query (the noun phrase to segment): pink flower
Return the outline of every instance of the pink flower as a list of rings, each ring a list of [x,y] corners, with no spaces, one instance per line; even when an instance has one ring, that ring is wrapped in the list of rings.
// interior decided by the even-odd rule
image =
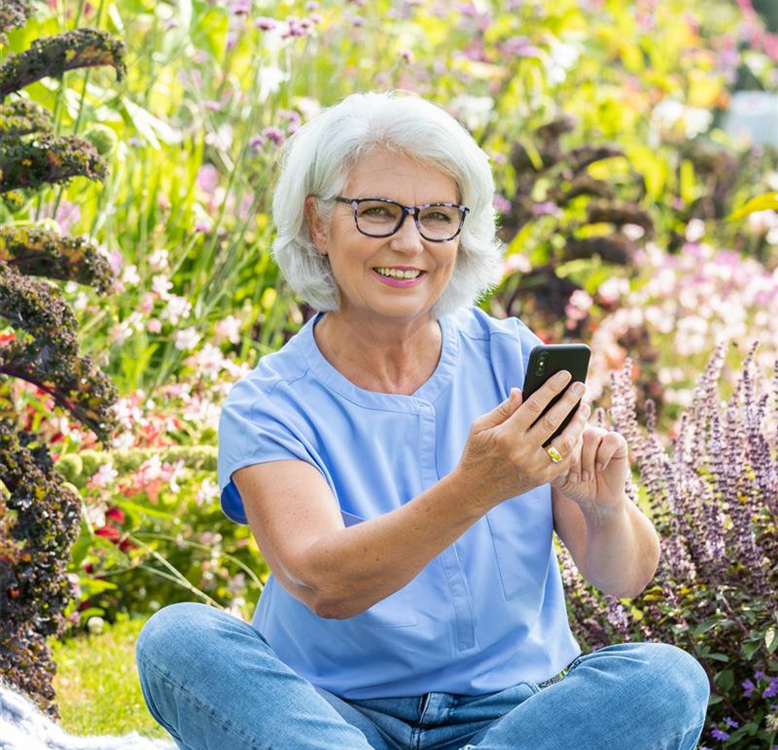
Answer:
[[[148,321],[146,327],[148,332],[156,334],[161,333],[162,325],[159,319],[153,318]]]
[[[211,164],[203,164],[198,171],[197,183],[204,192],[210,195],[213,193],[218,183],[218,173],[216,167]]]
[[[275,29],[277,24],[275,20],[271,18],[267,17],[258,17],[255,21],[255,27],[264,30],[271,30]]]
[[[511,207],[511,203],[501,195],[495,194],[493,198],[493,204],[497,210],[503,213],[509,211]]]

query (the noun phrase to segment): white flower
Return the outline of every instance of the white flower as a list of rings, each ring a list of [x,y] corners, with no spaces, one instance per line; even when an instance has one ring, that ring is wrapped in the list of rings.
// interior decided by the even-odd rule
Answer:
[[[169,254],[167,250],[161,249],[157,249],[149,256],[148,261],[150,267],[154,270],[163,270],[169,268],[169,263],[168,258]]]
[[[201,336],[196,331],[195,327],[190,327],[176,332],[175,340],[175,347],[180,350],[187,351],[194,349],[201,339]]]
[[[219,497],[219,492],[218,485],[207,476],[201,483],[200,489],[198,489],[196,496],[196,501],[199,506],[205,503],[207,503]]]
[[[270,95],[278,91],[281,83],[289,80],[289,74],[277,67],[273,66],[262,66],[259,70],[260,91],[259,94],[259,103],[265,102]]]
[[[90,633],[94,635],[102,633],[105,623],[102,617],[96,616],[91,616],[87,622],[87,627]]]
[[[217,322],[215,326],[215,333],[219,339],[227,338],[231,343],[236,344],[240,342],[240,332],[241,320],[233,315],[228,315],[227,317]]]
[[[693,218],[688,223],[686,228],[685,237],[688,242],[696,242],[704,236],[705,232],[705,224],[701,219]]]
[[[453,101],[451,105],[458,118],[464,122],[469,130],[473,131],[478,130],[484,127],[488,124],[494,104],[493,98],[488,96],[477,97],[463,94],[456,97]]]
[[[137,285],[140,281],[140,277],[137,271],[137,266],[134,264],[130,264],[125,266],[122,277],[122,283],[132,285]]]
[[[172,325],[177,326],[182,319],[186,319],[190,314],[192,309],[192,303],[185,297],[173,294],[168,297],[166,307],[160,312],[160,318],[170,321]]]
[[[173,288],[173,284],[169,280],[167,276],[161,274],[157,274],[152,279],[152,290],[165,300],[169,297],[169,290]]]
[[[111,460],[101,465],[97,472],[91,477],[91,482],[94,486],[101,487],[106,487],[118,477],[118,473],[114,468]]]

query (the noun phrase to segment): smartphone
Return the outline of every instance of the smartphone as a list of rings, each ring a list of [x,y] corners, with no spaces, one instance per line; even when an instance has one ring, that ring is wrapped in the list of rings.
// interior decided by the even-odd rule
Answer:
[[[544,385],[547,380],[559,371],[566,370],[571,373],[572,379],[564,390],[553,398],[533,425],[566,393],[567,388],[576,381],[585,382],[592,350],[585,344],[561,344],[537,345],[531,350],[522,391],[522,404],[526,401],[532,394]],[[563,432],[574,416],[581,402],[580,400],[571,410],[554,433],[543,444],[544,448]]]

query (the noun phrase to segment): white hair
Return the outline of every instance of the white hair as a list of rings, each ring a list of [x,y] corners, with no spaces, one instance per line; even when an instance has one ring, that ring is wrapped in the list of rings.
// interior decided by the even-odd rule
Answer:
[[[322,111],[296,131],[285,143],[280,158],[281,172],[275,188],[272,207],[273,219],[278,231],[271,252],[284,277],[296,294],[317,311],[339,310],[340,294],[328,257],[317,252],[304,213],[306,196],[316,195],[316,213],[329,227],[335,204],[331,199],[345,189],[351,171],[360,159],[380,150],[399,154],[452,177],[456,182],[459,201],[470,208],[459,237],[458,253],[451,279],[430,311],[434,319],[475,304],[500,284],[503,273],[502,259],[505,246],[496,236],[496,211],[493,204],[494,184],[489,158],[462,124],[440,107],[410,92],[391,90],[387,92],[354,93]]]

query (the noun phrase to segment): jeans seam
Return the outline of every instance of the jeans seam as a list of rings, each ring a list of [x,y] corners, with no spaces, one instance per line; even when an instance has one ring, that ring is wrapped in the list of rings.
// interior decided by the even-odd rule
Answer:
[[[685,730],[677,733],[670,738],[670,742],[672,742],[679,738],[682,738],[687,735],[692,731],[696,732],[702,730],[705,724],[705,718],[703,721],[695,725],[689,727]],[[667,743],[665,743],[661,746],[657,746],[656,750],[665,750]],[[695,744],[695,749],[697,746]]]
[[[267,748],[256,744],[253,740],[234,729],[232,725],[228,724],[221,720],[215,712],[201,702],[187,690],[172,679],[163,671],[154,664],[143,658],[138,656],[138,661],[142,662],[146,667],[152,669],[162,679],[168,683],[172,687],[177,690],[191,703],[204,712],[227,732],[235,736],[257,750],[267,750]]]

